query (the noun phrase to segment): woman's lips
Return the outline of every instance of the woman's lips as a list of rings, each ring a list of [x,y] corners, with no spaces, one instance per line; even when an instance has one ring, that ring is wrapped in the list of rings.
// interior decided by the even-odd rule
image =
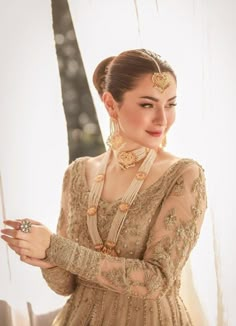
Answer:
[[[154,137],[160,137],[162,135],[162,131],[146,131],[148,134]]]

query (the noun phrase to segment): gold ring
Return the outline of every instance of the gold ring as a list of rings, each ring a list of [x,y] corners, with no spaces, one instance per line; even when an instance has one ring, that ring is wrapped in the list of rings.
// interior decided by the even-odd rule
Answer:
[[[21,223],[20,226],[20,230],[25,233],[29,233],[31,229],[32,224],[29,220],[25,219],[24,219],[19,223]]]

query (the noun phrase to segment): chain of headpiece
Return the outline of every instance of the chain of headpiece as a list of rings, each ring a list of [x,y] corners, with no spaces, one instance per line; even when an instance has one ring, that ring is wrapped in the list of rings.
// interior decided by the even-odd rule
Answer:
[[[153,87],[157,88],[161,93],[165,91],[165,89],[169,87],[170,85],[170,81],[169,74],[166,72],[162,72],[160,66],[158,62],[159,59],[160,61],[161,56],[153,53],[153,52],[150,51],[145,49],[142,49],[141,52],[147,56],[152,59],[156,66],[158,70],[158,72],[154,72],[152,77]]]

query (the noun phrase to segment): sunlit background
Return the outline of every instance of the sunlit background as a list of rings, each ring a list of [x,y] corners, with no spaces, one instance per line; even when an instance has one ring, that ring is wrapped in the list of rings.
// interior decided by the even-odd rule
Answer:
[[[92,74],[98,63],[104,58],[132,48],[146,48],[155,51],[170,62],[177,74],[178,82],[177,121],[168,135],[167,150],[180,156],[194,158],[202,164],[206,172],[208,191],[208,209],[198,244],[193,251],[191,259],[184,271],[185,285],[181,290],[197,326],[236,326],[235,298],[236,286],[236,261],[234,251],[235,239],[235,207],[234,192],[236,159],[234,141],[236,137],[234,104],[236,99],[236,56],[235,35],[236,3],[232,0],[145,0],[101,0],[39,1],[24,0],[20,2],[0,2],[0,36],[1,42],[0,65],[0,168],[2,189],[1,194],[1,222],[5,215],[9,218],[29,217],[40,220],[54,231],[59,211],[62,177],[68,163],[80,156],[97,154],[104,150],[104,144],[109,132],[108,116],[92,84]],[[49,326],[50,313],[61,307],[67,298],[60,297],[48,289],[38,269],[22,264],[16,256],[6,250],[4,243],[0,240],[0,326]]]

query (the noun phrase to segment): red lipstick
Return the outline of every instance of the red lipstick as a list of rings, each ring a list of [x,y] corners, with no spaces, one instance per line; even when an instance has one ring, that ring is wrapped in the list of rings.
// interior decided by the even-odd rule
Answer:
[[[147,133],[153,137],[161,137],[162,133],[162,131],[146,131]]]

